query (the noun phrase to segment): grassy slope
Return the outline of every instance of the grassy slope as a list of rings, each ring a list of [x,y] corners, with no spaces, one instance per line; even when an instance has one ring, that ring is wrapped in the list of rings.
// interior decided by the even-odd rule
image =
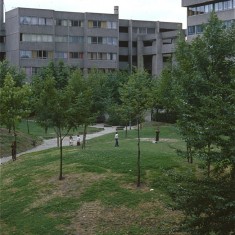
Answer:
[[[163,126],[161,130],[159,143],[155,144],[146,139],[141,140],[141,147],[142,183],[140,189],[136,188],[136,180],[137,134],[136,130],[129,131],[126,139],[124,133],[120,131],[120,147],[115,148],[113,134],[90,140],[85,150],[75,147],[65,147],[64,152],[64,161],[63,173],[66,178],[62,181],[58,181],[59,169],[59,153],[56,149],[22,156],[15,162],[1,166],[1,219],[0,234],[36,234],[81,234],[90,235],[95,234],[99,235],[126,234],[143,235],[184,234],[176,232],[182,218],[181,212],[172,210],[173,203],[168,194],[168,190],[172,187],[178,187],[182,184],[187,183],[187,177],[195,171],[194,166],[187,164],[185,160],[178,157],[175,152],[176,147],[183,147],[183,143],[179,139],[173,126]],[[154,127],[149,127],[141,131],[141,137],[146,138],[154,138]]]
[[[29,128],[29,135],[28,132],[27,123],[24,119],[19,125],[17,129],[17,153],[23,152],[34,147],[36,145],[38,145],[42,143],[42,139],[56,138],[56,134],[53,128],[49,128],[46,134],[45,132],[46,131],[35,122],[30,120],[28,124]],[[4,128],[0,128],[0,158],[8,156],[11,156],[11,144],[13,140],[14,142],[14,137],[12,133],[8,133],[8,130]],[[82,133],[83,132],[83,128],[81,127],[77,130],[73,130],[69,133],[74,135],[78,133]],[[91,133],[99,130],[96,128],[89,127],[88,129],[88,133]]]

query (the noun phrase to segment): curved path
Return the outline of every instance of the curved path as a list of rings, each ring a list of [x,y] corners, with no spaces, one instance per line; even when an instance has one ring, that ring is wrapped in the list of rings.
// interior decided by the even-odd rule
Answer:
[[[42,144],[36,147],[21,153],[17,154],[17,157],[27,153],[40,151],[42,150],[49,149],[55,147],[57,147],[57,138],[53,138],[53,139],[44,140]],[[104,129],[104,130],[86,135],[86,140],[88,140],[97,137],[107,134],[116,132],[116,127],[104,127],[104,125],[102,124],[98,124],[94,126],[91,127],[101,128]],[[2,164],[12,160],[12,157],[10,156],[8,157],[0,158],[0,164]],[[67,135],[63,141],[63,146],[68,146],[69,144],[69,138]],[[75,144],[76,140],[76,136],[73,136],[74,142]],[[80,135],[82,141],[83,138],[83,135]]]

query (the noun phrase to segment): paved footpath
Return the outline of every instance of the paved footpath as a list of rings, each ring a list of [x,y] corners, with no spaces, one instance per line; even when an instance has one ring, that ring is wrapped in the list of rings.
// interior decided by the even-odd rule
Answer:
[[[21,153],[17,154],[17,157],[27,153],[40,151],[48,149],[55,147],[57,147],[57,138],[53,138],[53,139],[44,140],[42,144],[36,147]],[[104,130],[86,135],[86,140],[88,140],[97,137],[107,134],[116,132],[116,127],[104,127],[104,125],[102,124],[98,124],[94,126],[91,127],[101,128],[104,129]],[[2,164],[12,160],[12,156],[7,157],[1,158],[0,159],[0,164]],[[63,146],[68,146],[69,144],[69,138],[67,135],[63,141]],[[74,142],[75,145],[76,143],[76,136],[73,136]],[[82,141],[83,138],[83,135],[80,135]]]

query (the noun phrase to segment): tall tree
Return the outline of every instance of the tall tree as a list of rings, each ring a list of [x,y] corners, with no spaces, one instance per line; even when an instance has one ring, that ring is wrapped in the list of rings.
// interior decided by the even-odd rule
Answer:
[[[185,212],[188,217],[185,222],[188,231],[192,234],[231,234],[234,230],[234,211],[235,207],[234,198],[234,189],[230,186],[235,184],[235,94],[235,28],[234,24],[231,28],[225,28],[223,24],[217,17],[215,13],[212,13],[208,23],[203,26],[204,31],[202,35],[196,38],[190,43],[180,40],[177,45],[176,54],[177,65],[172,72],[172,77],[174,77],[175,95],[175,102],[179,117],[178,121],[178,125],[181,132],[188,145],[190,152],[194,157],[198,157],[206,163],[207,174],[207,178],[198,180],[195,188],[186,189],[179,192],[179,198],[181,207]]]
[[[138,134],[138,139],[137,146],[138,150],[137,161],[137,187],[139,187],[141,183],[141,169],[140,154],[141,156],[140,147],[140,123],[143,119],[144,114],[147,109],[150,108],[151,100],[151,80],[149,77],[148,73],[144,71],[137,70],[128,77],[128,81],[120,88],[120,98],[122,102],[123,109],[125,110],[129,110],[129,115],[137,120]]]

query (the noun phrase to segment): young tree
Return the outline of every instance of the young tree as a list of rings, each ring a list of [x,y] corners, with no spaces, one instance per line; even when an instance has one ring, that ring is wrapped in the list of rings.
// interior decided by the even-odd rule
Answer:
[[[17,124],[21,121],[21,119],[27,116],[28,115],[29,99],[31,93],[30,86],[26,84],[21,87],[16,86],[16,83],[11,75],[12,74],[7,73],[7,74],[4,81],[3,87],[0,88],[0,111],[1,109],[0,116],[0,121],[1,125],[5,125],[8,128],[9,132],[13,130],[15,144],[14,146],[16,150],[16,128]]]
[[[73,121],[70,115],[71,107],[71,97],[69,91],[66,86],[64,89],[56,89],[56,80],[52,77],[48,76],[42,81],[43,85],[40,96],[35,100],[35,110],[37,121],[44,124],[48,127],[53,127],[55,130],[59,140],[60,156],[59,180],[63,180],[63,141],[72,127],[73,127]]]
[[[86,144],[86,138],[87,128],[89,124],[94,123],[99,116],[104,113],[106,105],[106,101],[107,91],[105,84],[106,84],[106,74],[102,72],[97,70],[91,70],[87,77],[83,76],[79,70],[75,70],[69,81],[69,88],[73,97],[72,105],[72,109],[71,116],[73,116],[74,121],[79,125],[84,125],[82,148],[85,148]]]
[[[141,175],[140,152],[140,122],[142,121],[145,111],[150,107],[151,99],[151,81],[147,72],[143,71],[136,71],[130,75],[127,82],[120,88],[120,98],[122,102],[123,110],[129,110],[130,116],[136,119],[137,120],[138,134],[138,140],[137,147],[138,145],[137,166],[137,187],[139,187],[141,182]]]

